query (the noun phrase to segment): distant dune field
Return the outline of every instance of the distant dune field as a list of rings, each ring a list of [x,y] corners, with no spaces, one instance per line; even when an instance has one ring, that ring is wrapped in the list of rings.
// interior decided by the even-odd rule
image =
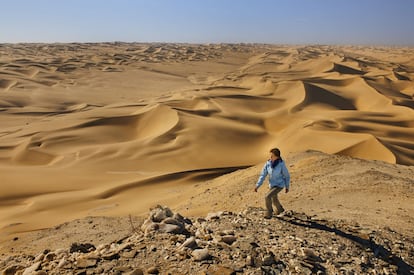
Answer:
[[[99,44],[1,44],[0,50],[0,234],[43,228],[84,216],[141,214],[156,204],[168,203],[172,207],[190,199],[202,187],[199,183],[236,170],[259,164],[266,160],[270,148],[279,147],[284,155],[311,149],[329,153],[414,166],[414,48],[307,46],[158,44],[103,43]]]

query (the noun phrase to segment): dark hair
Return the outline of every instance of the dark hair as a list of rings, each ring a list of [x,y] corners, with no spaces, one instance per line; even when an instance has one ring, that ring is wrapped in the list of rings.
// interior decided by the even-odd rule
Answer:
[[[280,150],[277,148],[272,148],[270,151],[270,153],[272,153],[276,156],[280,158],[281,157],[280,154]]]

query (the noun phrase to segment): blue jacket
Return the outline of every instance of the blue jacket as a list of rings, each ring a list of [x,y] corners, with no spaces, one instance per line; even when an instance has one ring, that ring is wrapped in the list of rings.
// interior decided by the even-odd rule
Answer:
[[[267,175],[269,175],[269,186],[270,188],[275,187],[279,187],[289,189],[290,183],[290,175],[284,161],[280,161],[273,169],[271,160],[268,160],[265,164],[262,170],[259,178],[256,184],[256,187],[259,188],[263,183]]]

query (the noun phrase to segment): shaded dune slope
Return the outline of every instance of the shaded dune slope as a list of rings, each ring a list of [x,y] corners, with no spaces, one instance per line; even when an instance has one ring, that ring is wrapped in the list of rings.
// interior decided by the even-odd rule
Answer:
[[[65,45],[2,45],[0,49],[8,58],[2,57],[0,64],[0,151],[1,194],[0,213],[5,218],[0,225],[10,231],[37,228],[80,216],[104,212],[108,214],[126,214],[132,207],[143,212],[156,201],[173,200],[177,195],[176,188],[187,188],[191,184],[264,161],[269,148],[277,146],[286,154],[310,149],[362,158],[409,165],[414,165],[414,61],[403,57],[406,48],[387,61],[388,55],[371,56],[365,53],[382,50],[345,47],[294,47],[222,45],[194,46],[182,45],[110,44],[69,44]],[[149,91],[153,96],[140,97],[136,88],[122,89],[130,79],[119,82],[123,75],[131,74],[145,82],[149,76],[174,88]],[[188,199],[192,190],[180,192],[178,199]],[[102,79],[114,86],[99,87]],[[234,62],[239,54],[241,62]]]

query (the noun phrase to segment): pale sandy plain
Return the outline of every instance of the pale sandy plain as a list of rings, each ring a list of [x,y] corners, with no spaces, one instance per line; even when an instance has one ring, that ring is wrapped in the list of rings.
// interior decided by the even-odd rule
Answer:
[[[390,47],[234,45],[147,44],[128,43],[103,43],[95,44],[0,44],[0,238],[5,242],[25,232],[55,226],[62,223],[89,216],[126,217],[146,214],[149,208],[159,204],[166,205],[186,215],[200,215],[219,210],[240,210],[248,206],[263,206],[264,186],[258,194],[253,192],[255,181],[271,147],[280,147],[292,173],[292,190],[281,198],[287,208],[336,219],[353,219],[371,226],[390,226],[413,236],[414,205],[414,49]]]

